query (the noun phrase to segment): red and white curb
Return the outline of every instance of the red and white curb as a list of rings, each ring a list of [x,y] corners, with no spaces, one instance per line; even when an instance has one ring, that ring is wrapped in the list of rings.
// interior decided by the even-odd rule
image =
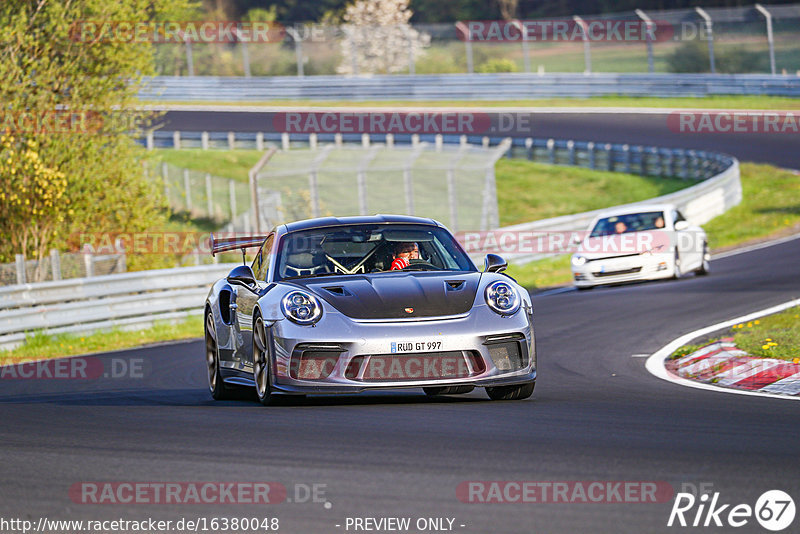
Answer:
[[[778,359],[753,357],[736,347],[731,338],[724,338],[720,341],[710,344],[699,350],[677,359],[667,361],[665,365],[667,370],[680,377],[720,386],[746,390],[787,395],[800,395],[800,365]]]
[[[681,336],[647,358],[646,370],[658,378],[687,387],[735,394],[779,398],[789,400],[800,400],[800,365],[782,360],[754,358],[739,350],[728,340],[713,344],[677,360],[667,360],[675,351],[699,337],[713,333],[740,323],[750,321],[800,305],[800,298],[788,302],[700,329]],[[778,377],[778,373],[788,372],[794,369],[793,373]]]

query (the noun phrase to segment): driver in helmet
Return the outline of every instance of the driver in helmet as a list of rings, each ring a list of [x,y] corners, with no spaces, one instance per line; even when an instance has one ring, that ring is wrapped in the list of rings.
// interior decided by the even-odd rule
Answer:
[[[392,263],[390,270],[401,270],[409,266],[411,260],[420,259],[418,243],[412,242],[403,242],[395,245],[395,258]]]

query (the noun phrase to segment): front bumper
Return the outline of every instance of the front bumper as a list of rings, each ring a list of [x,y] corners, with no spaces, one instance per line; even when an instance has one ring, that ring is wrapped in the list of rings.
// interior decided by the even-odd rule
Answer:
[[[330,313],[314,327],[301,327],[285,320],[272,326],[275,349],[272,386],[274,390],[287,393],[354,393],[367,390],[467,385],[481,387],[519,384],[536,380],[536,354],[531,312],[523,308],[511,317],[502,317],[481,305],[464,316],[406,321],[354,321],[338,313]]]
[[[574,283],[575,287],[587,287],[605,284],[611,284],[645,280],[652,280],[672,277],[674,273],[674,263],[668,254],[640,254],[639,255],[593,259],[580,266],[571,265]]]

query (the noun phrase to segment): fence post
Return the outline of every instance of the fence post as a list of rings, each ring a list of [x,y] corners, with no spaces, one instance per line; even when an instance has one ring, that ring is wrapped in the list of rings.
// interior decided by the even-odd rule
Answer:
[[[709,57],[711,74],[716,74],[713,40],[713,23],[711,18],[706,11],[699,7],[695,7],[695,11],[704,19],[707,34],[709,51]]]
[[[368,133],[362,133],[362,140],[361,138],[363,148],[369,148],[370,144],[370,134]]]
[[[385,137],[385,141],[387,148],[393,148],[394,146],[394,135],[391,133],[387,133]]]
[[[191,190],[190,177],[188,169],[184,169],[183,172],[184,185],[184,189],[186,197],[186,208],[188,212],[191,212],[193,207],[192,205]]]
[[[146,137],[146,149],[149,151],[154,149],[154,134],[153,130],[148,130]]]
[[[463,134],[462,134],[459,139],[459,143],[461,147],[464,147],[468,145],[468,139],[467,135]]]
[[[552,138],[547,140],[546,147],[548,155],[548,160],[550,164],[555,164],[555,142]]]
[[[482,147],[484,148],[488,148],[490,143],[490,140],[488,136],[484,136],[482,139]]]
[[[52,277],[53,280],[61,280],[62,278],[60,259],[60,255],[57,249],[51,249],[50,252],[51,267]]]
[[[567,143],[568,157],[568,161],[569,165],[574,166],[576,158],[575,155],[574,141],[572,140],[568,140]]]
[[[319,202],[318,193],[317,174],[316,169],[309,172],[309,189],[311,206],[312,218],[316,218],[320,216]]]
[[[638,146],[637,149],[640,155],[640,176],[647,176],[647,157],[646,152],[643,146]]]
[[[94,262],[93,253],[88,245],[83,248],[83,256],[85,273],[85,277],[90,277],[94,276]]]
[[[173,148],[176,149],[180,149],[181,147],[181,140],[180,131],[174,131],[173,134]]]
[[[525,146],[527,157],[531,162],[534,158],[533,139],[529,137],[525,139]]]
[[[607,171],[614,171],[614,163],[613,148],[610,143],[605,143],[604,148],[607,154]]]
[[[622,146],[624,165],[624,172],[629,173],[631,172],[631,158],[630,147],[627,143]]]
[[[208,150],[209,148],[209,134],[206,130],[201,133],[201,146],[202,150]]]
[[[281,143],[282,149],[287,152],[290,148],[290,140],[289,133],[284,131],[281,135]]]
[[[460,31],[464,37],[465,47],[466,52],[467,70],[471,75],[474,71],[473,58],[472,44],[471,39],[471,34],[470,30],[467,25],[460,21],[455,23],[457,31]]]
[[[414,209],[413,184],[411,168],[410,166],[405,166],[403,170],[404,190],[405,188],[406,206],[407,214],[414,216]]]
[[[165,198],[168,205],[170,203],[170,199],[168,179],[168,168],[166,162],[162,162],[161,167],[161,174],[164,187],[164,192]]]
[[[214,218],[213,202],[212,195],[212,178],[210,174],[206,172],[205,176],[205,180],[207,203],[207,207],[208,217],[212,219]]]
[[[232,221],[236,215],[237,210],[236,199],[236,193],[234,180],[229,180],[229,204],[231,216]]]
[[[417,147],[419,145],[420,141],[420,139],[418,134],[412,134],[411,139],[411,143],[413,147]]]
[[[25,265],[25,256],[22,254],[16,254],[15,257],[16,272],[17,284],[26,284],[27,280]]]
[[[580,25],[582,32],[582,36],[583,44],[584,48],[585,74],[591,74],[592,71],[590,42],[588,36],[588,27],[584,20],[580,16],[574,15],[573,19],[576,23]]]
[[[596,169],[596,165],[595,142],[588,142],[587,144],[588,160],[588,164],[590,169]]]
[[[312,150],[317,150],[318,146],[318,137],[316,133],[317,132],[313,132],[309,134],[309,148]]]
[[[262,132],[258,132],[256,135],[256,147],[258,151],[263,151],[264,149],[264,137]]]
[[[443,136],[440,134],[436,134],[435,137],[435,151],[437,152],[441,152],[443,148]]]
[[[193,60],[192,47],[191,42],[187,34],[185,37],[185,45],[186,51],[185,49],[186,56],[188,76],[193,77],[194,75],[194,69]]]
[[[653,21],[649,16],[640,9],[635,9],[636,15],[645,23],[646,35],[646,42],[648,62],[648,73],[654,73],[653,43],[652,36]]]
[[[229,150],[234,150],[235,148],[235,133],[231,131],[229,131],[227,135],[228,147]]]
[[[765,7],[758,3],[756,3],[754,7],[765,17],[766,21],[767,36],[770,62],[771,74],[776,75],[776,67],[774,51],[774,43],[773,34],[772,15]]]
[[[338,132],[334,134],[334,143],[337,148],[342,146],[343,144],[343,138],[341,133]]]

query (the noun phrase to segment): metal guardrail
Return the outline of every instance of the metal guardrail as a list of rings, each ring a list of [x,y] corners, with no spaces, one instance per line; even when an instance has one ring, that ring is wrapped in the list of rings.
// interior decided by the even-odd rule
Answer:
[[[356,76],[260,77],[156,77],[149,79],[149,86],[139,92],[139,99],[150,101],[181,101],[250,102],[299,99],[332,101],[387,100],[480,100],[524,99],[550,97],[581,97],[613,95],[647,97],[694,97],[716,95],[739,95],[800,96],[800,77],[789,75],[742,74],[738,75],[710,74],[559,74],[502,73],[495,74],[391,75]]]
[[[202,312],[202,302],[211,283],[228,273],[235,264],[217,264],[204,266],[156,270],[11,286],[0,288],[0,349],[10,349],[21,344],[32,331],[43,331],[49,334],[88,332],[111,328],[142,328],[161,320],[174,320]]]

